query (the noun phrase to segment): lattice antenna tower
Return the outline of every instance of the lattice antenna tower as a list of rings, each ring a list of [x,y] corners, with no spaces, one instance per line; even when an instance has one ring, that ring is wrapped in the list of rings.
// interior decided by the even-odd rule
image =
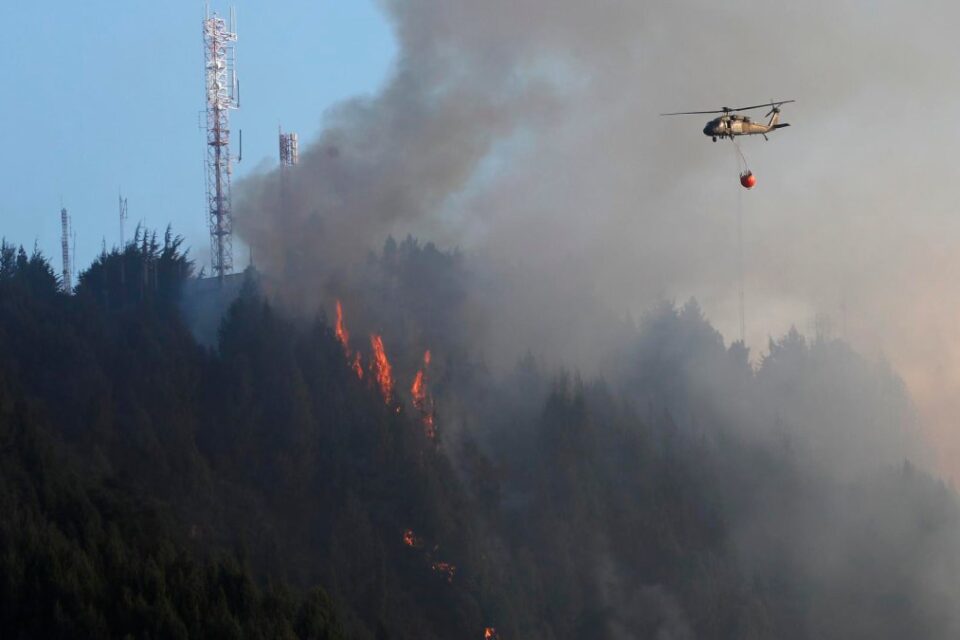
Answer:
[[[299,156],[298,151],[298,137],[296,133],[284,133],[281,126],[279,129],[279,141],[280,175],[281,179],[280,190],[280,210],[282,214],[286,214],[287,202],[288,177],[287,172],[298,163]]]
[[[279,134],[279,143],[280,161],[281,169],[285,169],[294,166],[298,164],[298,135],[295,133],[284,133],[281,127]]]
[[[119,209],[120,237],[120,248],[123,252],[125,245],[125,223],[128,218],[128,203],[127,198],[123,197],[121,192],[118,197]]]
[[[62,283],[63,291],[68,295],[72,293],[72,274],[70,254],[70,240],[71,236],[70,229],[70,218],[66,207],[61,207],[61,217],[62,235],[61,239],[62,251]]]
[[[236,48],[237,37],[234,12],[231,8],[229,21],[215,13],[210,13],[208,6],[203,26],[204,45],[206,62],[206,119],[207,141],[206,165],[207,207],[211,240],[212,270],[215,276],[222,281],[223,277],[233,271],[232,240],[231,187],[232,165],[230,147],[230,134],[229,111],[239,108],[239,88],[236,72]]]

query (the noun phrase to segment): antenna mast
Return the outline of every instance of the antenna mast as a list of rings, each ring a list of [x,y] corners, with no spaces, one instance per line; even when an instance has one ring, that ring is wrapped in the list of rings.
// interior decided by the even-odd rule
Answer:
[[[119,203],[120,238],[120,247],[121,253],[124,249],[125,237],[124,231],[125,223],[128,217],[128,203],[127,198],[124,198],[120,192],[118,199]]]
[[[64,293],[68,294],[72,294],[72,273],[70,257],[70,219],[66,208],[62,207],[61,212],[62,238],[61,236],[62,252],[62,286]]]
[[[232,170],[230,138],[229,111],[239,107],[235,45],[237,38],[234,13],[231,8],[229,27],[226,20],[215,13],[207,13],[203,28],[206,65],[206,116],[207,144],[206,165],[207,205],[211,240],[212,270],[215,276],[222,281],[224,276],[233,271],[231,195],[230,185]]]

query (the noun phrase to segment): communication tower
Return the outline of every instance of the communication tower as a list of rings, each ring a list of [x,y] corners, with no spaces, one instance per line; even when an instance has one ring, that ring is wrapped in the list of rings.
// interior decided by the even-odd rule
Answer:
[[[232,166],[230,148],[230,131],[229,114],[230,110],[239,108],[239,87],[236,74],[236,58],[235,45],[237,38],[234,13],[231,9],[229,22],[218,14],[209,12],[209,6],[203,25],[203,32],[206,63],[206,119],[207,143],[206,164],[207,206],[211,239],[212,269],[215,276],[222,281],[224,276],[233,271],[232,243],[231,184]]]
[[[281,126],[279,132],[280,175],[280,208],[281,212],[286,212],[287,206],[288,170],[297,164],[299,156],[298,151],[298,137],[296,133],[284,133]]]
[[[70,219],[66,208],[62,206],[61,211],[62,239],[61,237],[62,251],[62,283],[63,291],[68,294],[72,293],[72,273],[70,255]]]
[[[295,133],[284,133],[281,128],[279,135],[280,164],[282,169],[294,166],[298,163],[298,135]]]

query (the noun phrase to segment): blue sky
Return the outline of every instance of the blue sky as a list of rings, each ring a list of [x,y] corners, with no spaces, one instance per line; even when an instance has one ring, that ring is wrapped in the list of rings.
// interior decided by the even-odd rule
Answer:
[[[204,133],[197,127],[203,106],[203,59],[201,30],[204,4],[201,0],[166,2],[88,0],[84,2],[7,0],[0,5],[0,121],[3,149],[0,159],[0,233],[9,241],[31,247],[36,242],[59,270],[60,198],[71,213],[77,238],[77,264],[86,267],[105,241],[111,246],[119,242],[118,189],[129,199],[129,230],[139,221],[160,230],[169,223],[186,238],[194,256],[206,260],[208,240],[204,207]],[[236,0],[239,39],[237,51],[243,108],[233,114],[234,128],[243,128],[244,159],[234,175],[241,177],[263,163],[276,163],[278,124],[301,135],[301,146],[319,133],[325,108],[344,98],[375,91],[388,74],[395,50],[389,25],[372,0],[284,0],[268,2]],[[236,265],[246,265],[246,249],[235,250]],[[212,7],[226,13],[228,2],[213,2]]]

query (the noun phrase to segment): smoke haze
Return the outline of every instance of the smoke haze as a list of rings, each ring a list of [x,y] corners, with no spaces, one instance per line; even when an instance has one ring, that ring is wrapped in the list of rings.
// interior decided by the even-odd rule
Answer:
[[[511,365],[523,351],[590,372],[603,369],[631,317],[639,317],[659,299],[698,298],[706,314],[729,339],[737,337],[737,212],[743,207],[748,346],[765,350],[768,337],[821,318],[818,329],[844,336],[866,354],[889,358],[908,383],[945,472],[960,471],[960,441],[949,422],[960,396],[960,334],[954,320],[960,301],[953,284],[958,270],[951,155],[958,142],[953,120],[958,98],[947,91],[958,46],[950,30],[959,9],[943,2],[922,12],[898,3],[822,2],[800,4],[627,2],[412,0],[381,2],[395,29],[399,50],[393,74],[379,94],[342,103],[326,114],[326,129],[289,173],[267,172],[237,185],[236,224],[282,300],[307,312],[329,302],[330,294],[358,290],[358,269],[387,236],[409,234],[465,251],[470,279],[459,319],[493,366]],[[735,152],[729,142],[712,144],[700,132],[707,117],[659,118],[660,111],[708,109],[792,98],[782,118],[795,126],[770,138],[745,140],[742,147],[760,183],[752,193],[740,192]]]

